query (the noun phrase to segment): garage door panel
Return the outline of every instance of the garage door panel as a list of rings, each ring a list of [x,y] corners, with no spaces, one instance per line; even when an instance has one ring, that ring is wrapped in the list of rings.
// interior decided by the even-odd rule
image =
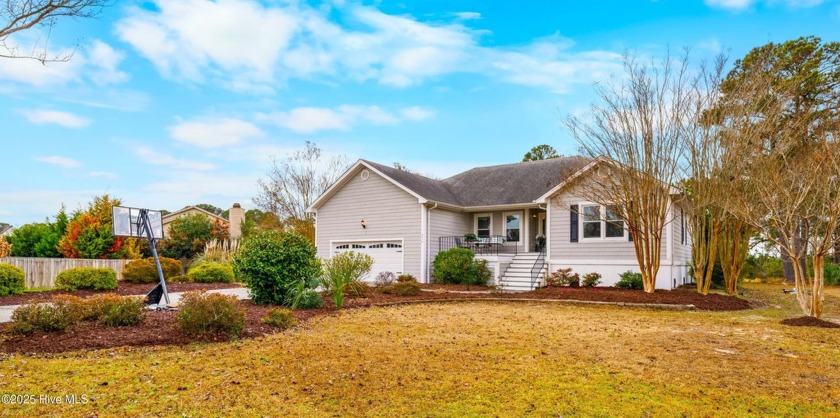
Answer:
[[[369,255],[373,258],[374,263],[369,274],[362,278],[365,282],[373,282],[379,273],[384,272],[391,272],[398,275],[403,273],[403,245],[401,241],[386,241],[384,240],[380,242],[376,241],[366,242],[341,242],[333,244],[332,254],[337,254],[346,251],[352,251]]]

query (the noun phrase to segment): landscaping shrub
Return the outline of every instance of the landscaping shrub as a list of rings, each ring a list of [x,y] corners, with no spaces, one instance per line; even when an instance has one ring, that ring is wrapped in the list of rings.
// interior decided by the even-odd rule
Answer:
[[[196,335],[213,332],[220,332],[232,336],[238,336],[245,327],[245,314],[244,310],[239,304],[235,296],[216,293],[208,293],[201,291],[186,292],[181,298],[179,311],[177,315],[182,329],[187,335]]]
[[[311,242],[301,235],[294,232],[261,231],[244,240],[239,251],[234,257],[232,264],[237,277],[244,281],[250,292],[254,303],[284,305],[291,299],[294,287],[302,281],[308,282],[320,275],[320,265],[315,255],[315,247]]]
[[[584,286],[590,288],[595,287],[601,283],[602,275],[596,272],[592,272],[586,274],[582,277]]]
[[[840,281],[840,265],[829,262],[826,262],[824,269],[824,285],[829,286],[833,285],[837,285]]]
[[[344,290],[345,295],[349,297],[365,297],[371,294],[371,287],[366,283],[359,280],[354,280],[347,284]]]
[[[234,273],[232,268],[228,265],[212,262],[205,262],[190,269],[187,275],[190,279],[191,282],[202,283],[232,283],[234,280]]]
[[[167,282],[172,283],[192,283],[192,279],[189,275],[183,274],[182,275],[178,275],[173,277],[167,278]]]
[[[412,282],[417,282],[416,278],[413,275],[409,274],[402,274],[397,277],[397,282],[407,282],[405,281]]]
[[[0,263],[0,296],[19,295],[23,293],[25,288],[25,273],[23,269],[6,263]]]
[[[297,325],[297,322],[291,310],[278,308],[270,310],[265,318],[261,319],[263,323],[276,327],[283,330]]]
[[[566,286],[577,287],[579,286],[580,278],[579,274],[577,273],[572,274],[572,268],[566,268],[564,269],[559,269],[551,274],[547,279],[547,285],[554,287]]]
[[[320,294],[314,289],[309,288],[301,292],[296,304],[291,307],[294,309],[314,309],[321,308],[324,302]]]
[[[69,296],[58,296],[51,299],[30,302],[23,305],[15,310],[12,314],[12,324],[9,329],[11,333],[27,335],[37,331],[47,332],[62,331],[83,318],[85,314],[83,300],[77,297]]]
[[[439,252],[436,256],[433,265],[433,269],[436,282],[441,283],[448,283],[461,284],[465,279],[469,280],[468,276],[474,275],[474,269],[473,264],[474,258],[474,254],[471,250],[463,248],[453,248],[448,250]]]
[[[358,285],[367,286],[359,282],[360,278],[369,272],[373,264],[373,260],[371,256],[353,251],[346,251],[335,255],[329,259],[323,262],[323,271],[320,279],[320,283],[331,296],[337,309],[341,309],[346,292],[354,291],[358,290]]]
[[[392,272],[386,271],[384,272],[380,272],[377,276],[374,281],[376,287],[383,287],[392,285],[392,284],[399,279]],[[399,276],[402,277],[403,275]]]
[[[414,281],[401,281],[391,286],[393,294],[400,296],[412,296],[420,294],[421,290],[418,282]]]
[[[467,276],[463,282],[464,284],[471,285],[486,285],[492,275],[492,271],[489,269],[488,264],[486,260],[481,259],[479,260],[474,260],[470,275]]]
[[[627,270],[626,272],[620,274],[620,279],[615,285],[615,287],[626,289],[643,290],[643,284],[642,275],[643,274]]]
[[[114,290],[117,286],[117,274],[115,270],[108,268],[78,267],[68,269],[60,272],[56,277],[56,288],[68,291],[75,291],[79,289],[106,290]]]
[[[149,258],[134,260],[127,264],[123,272],[123,280],[130,283],[154,283],[160,281],[155,263],[154,258],[150,257]],[[167,281],[172,277],[178,276],[182,274],[182,267],[181,262],[175,259],[163,257],[159,257],[164,277]]]
[[[115,296],[117,297],[102,298],[102,300],[97,302],[96,308],[97,314],[97,318],[101,324],[108,326],[130,326],[138,324],[142,321],[144,304],[143,299],[139,297],[129,297]]]

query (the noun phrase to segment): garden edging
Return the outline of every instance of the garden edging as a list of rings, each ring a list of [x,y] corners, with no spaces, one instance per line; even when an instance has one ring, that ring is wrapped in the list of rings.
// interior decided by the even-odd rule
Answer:
[[[617,306],[658,310],[683,311],[694,311],[698,309],[692,304],[669,304],[647,303],[621,302],[595,301],[585,301],[569,299],[550,299],[528,298],[491,298],[477,297],[475,298],[432,299],[399,301],[379,303],[371,305],[381,307],[394,306],[410,304],[435,303],[466,302],[480,301],[529,302],[547,302],[564,304],[583,305]]]

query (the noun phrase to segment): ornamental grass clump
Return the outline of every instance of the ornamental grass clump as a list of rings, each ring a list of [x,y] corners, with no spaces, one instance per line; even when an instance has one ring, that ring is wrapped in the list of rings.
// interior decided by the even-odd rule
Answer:
[[[323,269],[320,284],[330,295],[337,309],[341,309],[347,292],[352,288],[354,292],[361,286],[367,287],[364,283],[360,283],[360,279],[371,271],[373,263],[373,259],[370,255],[349,251],[337,254],[323,262]]]

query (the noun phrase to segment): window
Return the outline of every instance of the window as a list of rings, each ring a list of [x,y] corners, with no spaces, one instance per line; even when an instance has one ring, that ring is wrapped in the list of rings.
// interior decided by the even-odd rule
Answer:
[[[583,206],[583,238],[600,238],[602,229],[601,214],[601,206]]]
[[[336,246],[336,249],[349,249],[349,245],[347,244],[342,244],[344,245],[340,245]]]
[[[521,219],[522,215],[520,213],[512,214],[514,213],[505,214],[505,220],[506,240],[512,242],[520,242],[520,233]]]
[[[491,234],[492,222],[492,218],[490,214],[480,214],[476,216],[476,236],[483,238],[489,238]]]
[[[384,244],[380,243],[381,244],[373,244],[368,246],[369,249],[379,249],[384,248]]]
[[[400,244],[387,243],[387,248],[401,248],[404,247]]]
[[[615,207],[608,207],[597,205],[583,205],[582,210],[583,238],[623,238],[625,235],[625,226],[624,222],[619,215],[619,210]]]
[[[354,249],[363,249],[367,247],[365,245],[357,244],[353,244],[352,247]]]
[[[618,208],[614,207],[605,207],[605,213],[606,231],[605,236],[608,238],[615,238],[624,236],[624,221],[620,217],[618,213]]]

